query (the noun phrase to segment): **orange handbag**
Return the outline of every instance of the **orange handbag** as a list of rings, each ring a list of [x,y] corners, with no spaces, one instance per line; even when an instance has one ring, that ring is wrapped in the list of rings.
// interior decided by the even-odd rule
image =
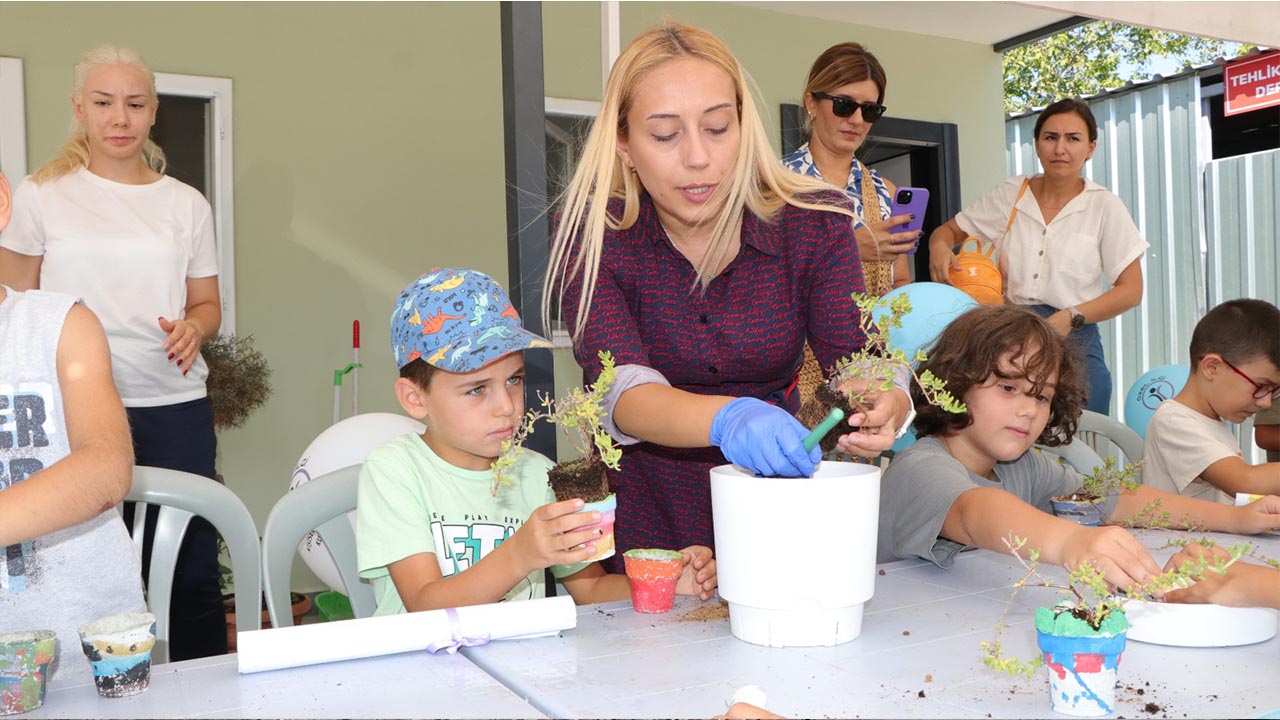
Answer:
[[[953,266],[949,273],[949,278],[953,286],[964,291],[981,304],[1004,304],[1004,290],[1003,277],[999,268],[991,256],[995,249],[994,242],[984,247],[981,240],[974,236],[968,236],[961,244],[956,260],[960,266],[959,271]],[[1030,178],[1025,178],[1015,199],[1003,236],[1007,236],[1017,215],[1017,204],[1029,188]],[[963,249],[971,239],[977,244],[977,252],[967,252]]]
[[[950,280],[952,285],[968,294],[981,304],[1004,304],[1002,274],[991,256],[995,248],[994,242],[985,246],[978,238],[969,235],[962,244],[956,258],[960,266],[958,270],[953,266],[950,271]],[[971,252],[964,249],[971,240],[977,245],[977,250]]]

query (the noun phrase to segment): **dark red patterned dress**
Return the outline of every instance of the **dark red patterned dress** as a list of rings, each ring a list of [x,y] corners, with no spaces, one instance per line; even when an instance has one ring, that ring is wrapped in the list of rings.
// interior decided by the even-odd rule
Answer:
[[[851,294],[863,291],[864,283],[850,216],[834,212],[808,210],[787,205],[770,225],[747,212],[743,221],[741,251],[702,295],[696,286],[696,269],[671,243],[648,196],[644,195],[636,224],[622,232],[606,231],[598,280],[584,335],[573,351],[589,384],[599,375],[598,350],[610,350],[619,366],[638,363],[659,371],[673,386],[691,393],[754,397],[773,402],[794,413],[798,408],[796,393],[788,392],[799,368],[806,338],[824,367],[862,346],[864,340]],[[618,503],[615,530],[618,554],[606,563],[613,572],[621,572],[621,552],[638,547],[679,549],[695,543],[714,547],[708,469],[727,462],[718,448],[671,448],[644,442],[625,447],[620,471],[610,473]],[[563,307],[572,328],[581,289],[581,278],[565,289]],[[845,202],[834,192],[825,202]],[[621,216],[621,201],[616,201],[614,216]]]

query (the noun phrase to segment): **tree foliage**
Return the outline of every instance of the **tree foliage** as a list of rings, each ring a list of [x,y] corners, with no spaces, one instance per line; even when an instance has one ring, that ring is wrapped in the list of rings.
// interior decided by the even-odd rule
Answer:
[[[1086,96],[1122,86],[1130,80],[1150,79],[1150,63],[1168,57],[1175,58],[1180,66],[1203,65],[1219,57],[1232,57],[1248,51],[1252,46],[1196,36],[1178,34],[1106,21],[1095,21],[1005,52],[1003,62],[1006,113],[1019,113],[1047,105],[1060,98]],[[1135,72],[1130,78],[1120,76],[1127,69]]]

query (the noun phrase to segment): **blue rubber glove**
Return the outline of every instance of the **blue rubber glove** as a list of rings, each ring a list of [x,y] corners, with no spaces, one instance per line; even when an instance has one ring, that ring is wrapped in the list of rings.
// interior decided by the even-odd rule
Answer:
[[[727,459],[731,462],[764,477],[812,477],[816,464],[821,460],[821,450],[816,446],[811,452],[804,449],[801,441],[808,433],[807,429],[787,411],[754,398],[737,398],[720,409],[714,418],[710,430],[711,443],[720,448]]]

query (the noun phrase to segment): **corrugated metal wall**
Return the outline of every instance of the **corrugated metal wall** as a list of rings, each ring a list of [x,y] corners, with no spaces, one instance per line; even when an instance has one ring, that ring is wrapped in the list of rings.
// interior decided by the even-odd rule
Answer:
[[[1280,149],[1211,162],[1209,129],[1201,111],[1200,77],[1193,71],[1179,77],[1110,93],[1088,100],[1099,125],[1099,145],[1084,174],[1121,196],[1150,247],[1143,260],[1145,287],[1143,303],[1102,326],[1103,344],[1115,380],[1111,416],[1123,419],[1124,393],[1146,370],[1165,364],[1187,364],[1189,338],[1197,320],[1213,305],[1232,298],[1255,297],[1278,303],[1280,294]],[[1007,169],[1010,175],[1041,172],[1033,147],[1034,114],[1007,120]],[[1263,461],[1252,442],[1251,422],[1241,432],[1247,460],[1253,447],[1253,462]]]

